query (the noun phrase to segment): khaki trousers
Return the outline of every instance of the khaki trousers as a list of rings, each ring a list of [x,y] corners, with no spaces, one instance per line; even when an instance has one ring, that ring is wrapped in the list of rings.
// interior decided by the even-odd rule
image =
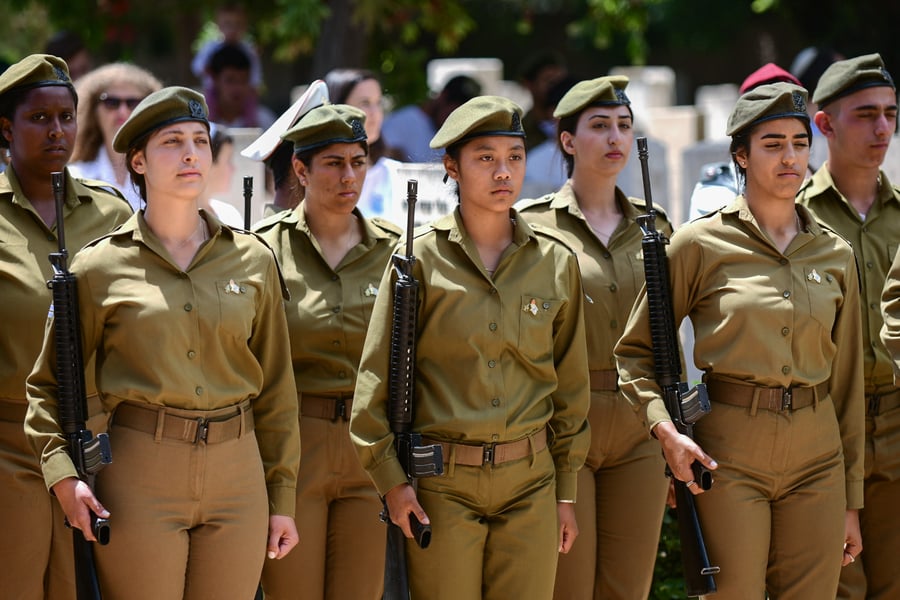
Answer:
[[[110,435],[114,463],[99,473],[97,485],[98,498],[110,512],[111,540],[107,546],[96,546],[95,553],[104,598],[136,600],[248,600],[254,597],[265,557],[268,532],[268,502],[263,470],[255,434],[250,431],[235,439],[214,444],[182,442],[165,438],[155,441],[153,435],[113,424]]]
[[[0,527],[5,541],[0,546],[0,598],[28,600],[75,600],[75,581],[71,531],[65,527],[65,516],[56,500],[46,489],[39,462],[27,441],[23,426],[26,405],[0,399],[0,412],[5,417],[11,417],[21,411],[21,419],[0,418]],[[105,418],[102,414],[88,421],[88,427],[95,433],[105,430]],[[89,408],[94,412],[100,413],[99,404],[94,397]]]
[[[658,442],[648,436],[630,404],[615,391],[592,391],[589,418],[592,435],[591,445],[584,468],[579,471],[577,501],[575,508],[580,534],[569,554],[559,554],[554,600],[647,599],[651,586],[668,485],[665,475],[665,464]]]
[[[716,600],[748,599],[760,600],[767,591],[771,598],[781,600],[805,600],[835,598],[841,569],[846,503],[842,450],[837,420],[830,397],[825,397],[818,405],[787,412],[756,411],[714,402],[711,413],[696,425],[695,438],[704,450],[719,462],[713,489],[696,497],[699,516],[711,562],[722,567],[716,578],[718,593],[709,597]]]
[[[277,561],[267,561],[263,570],[262,583],[267,600],[376,600],[382,597],[385,553],[386,527],[379,519],[382,504],[371,481],[360,465],[350,440],[348,421],[303,416],[300,421],[302,456],[297,489],[296,522],[301,541],[296,551]]]
[[[897,566],[900,555],[900,407],[866,419],[866,476],[864,490],[864,507],[860,512],[860,518],[863,542],[863,550],[856,562],[842,569],[838,597],[842,600],[891,600],[900,598],[900,578],[897,574]]]
[[[555,469],[549,451],[545,449],[529,457],[494,466],[467,466],[446,464],[444,476],[419,479],[418,499],[431,520],[433,535],[430,546],[423,551],[412,540],[407,540],[407,560],[409,569],[411,597],[417,600],[508,600],[512,599],[547,600],[552,597],[558,550],[558,518],[556,506]]]

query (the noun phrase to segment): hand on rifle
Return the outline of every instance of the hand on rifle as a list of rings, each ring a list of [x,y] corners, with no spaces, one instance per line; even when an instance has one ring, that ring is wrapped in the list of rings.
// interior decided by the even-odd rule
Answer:
[[[674,424],[668,421],[663,421],[656,425],[653,430],[654,435],[658,438],[661,444],[665,459],[675,479],[685,482],[689,490],[696,496],[704,491],[695,482],[691,466],[694,461],[698,461],[711,470],[717,469],[717,462],[706,454],[698,444],[689,437],[678,432]]]
[[[99,517],[107,518],[111,515],[100,503],[94,495],[90,487],[83,481],[75,477],[68,477],[55,484],[52,489],[58,500],[70,526],[81,530],[85,539],[89,541],[97,541],[91,526],[91,511]]]
[[[392,522],[399,527],[407,538],[414,538],[410,523],[409,514],[413,514],[422,524],[429,524],[430,520],[424,510],[418,502],[415,491],[409,483],[403,483],[389,490],[385,496],[389,514]]]
[[[297,531],[294,519],[288,516],[278,515],[271,515],[269,518],[269,532],[267,548],[267,557],[270,559],[280,559],[287,555],[299,542],[299,535]]]

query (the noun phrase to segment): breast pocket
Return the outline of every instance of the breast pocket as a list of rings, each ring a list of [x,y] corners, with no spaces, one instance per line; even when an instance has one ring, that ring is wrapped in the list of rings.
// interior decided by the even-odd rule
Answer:
[[[378,289],[379,281],[371,281],[359,287],[359,295],[362,314],[366,324],[370,321],[372,312],[376,298],[380,290]]]
[[[217,294],[219,306],[220,330],[240,340],[247,340],[251,337],[256,307],[256,287],[248,282],[232,279],[216,282]]]
[[[813,268],[807,268],[805,274],[806,290],[810,308],[810,316],[827,331],[832,330],[836,316],[837,308],[842,298],[842,292],[836,279],[832,274],[825,272],[819,272]]]
[[[553,348],[554,320],[562,305],[563,301],[533,296],[522,296],[519,311],[518,349],[526,357],[537,360],[544,359],[552,355]]]

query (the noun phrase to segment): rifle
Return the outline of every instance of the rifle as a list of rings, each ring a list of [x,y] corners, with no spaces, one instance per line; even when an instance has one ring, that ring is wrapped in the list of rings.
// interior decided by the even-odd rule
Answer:
[[[244,176],[243,181],[244,216],[244,228],[249,231],[251,227],[251,203],[253,191],[253,176]]]
[[[54,322],[54,338],[57,350],[56,365],[58,384],[58,408],[60,425],[68,443],[68,451],[79,477],[93,489],[96,472],[112,462],[108,436],[104,432],[93,437],[91,431],[86,429],[87,407],[76,278],[67,268],[68,253],[65,242],[63,207],[65,196],[63,172],[53,172],[51,176],[55,204],[59,251],[49,255],[54,277],[47,284],[52,291]],[[81,530],[72,527],[77,600],[101,600],[101,595],[94,559],[92,544],[85,539]],[[91,530],[100,545],[109,543],[110,534],[109,521],[91,513]]]
[[[415,487],[417,478],[441,475],[444,471],[441,445],[423,445],[421,435],[411,431],[414,405],[418,282],[412,273],[416,258],[413,253],[414,214],[417,197],[417,180],[409,180],[407,190],[407,233],[406,256],[395,254],[391,256],[391,264],[398,277],[394,287],[390,356],[389,397],[388,415],[397,455],[410,483]],[[383,500],[384,506],[381,518],[388,526],[387,533],[384,600],[409,600],[405,539],[401,528],[392,522],[388,513],[387,502]],[[417,544],[424,549],[431,543],[431,525],[423,525],[410,513],[410,524]]]
[[[638,155],[641,163],[644,193],[648,212],[638,217],[637,221],[643,232],[642,245],[655,375],[667,409],[679,433],[693,438],[693,425],[711,410],[706,387],[702,382],[693,388],[681,379],[682,371],[677,329],[673,312],[668,265],[665,246],[670,241],[654,227],[656,215],[651,196],[648,162],[647,138],[641,136],[637,139]],[[692,494],[685,483],[673,477],[684,576],[688,596],[693,597],[715,593],[717,588],[713,576],[721,570],[710,563]],[[691,466],[695,482],[705,491],[712,487],[712,473],[697,460]],[[667,465],[667,475],[672,475]]]

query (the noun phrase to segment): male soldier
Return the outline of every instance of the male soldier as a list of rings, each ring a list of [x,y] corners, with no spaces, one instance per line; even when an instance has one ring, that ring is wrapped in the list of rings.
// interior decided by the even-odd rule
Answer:
[[[813,98],[820,108],[813,119],[828,143],[828,160],[798,192],[798,201],[807,206],[816,217],[851,242],[856,255],[861,281],[865,390],[867,403],[864,508],[859,512],[864,553],[842,572],[838,598],[900,599],[900,580],[895,573],[900,541],[900,522],[895,515],[900,501],[900,445],[887,443],[900,429],[900,389],[894,386],[891,356],[878,336],[884,320],[879,306],[882,287],[900,241],[900,189],[894,187],[880,169],[897,123],[897,97],[895,85],[878,53],[834,62],[822,75]]]

